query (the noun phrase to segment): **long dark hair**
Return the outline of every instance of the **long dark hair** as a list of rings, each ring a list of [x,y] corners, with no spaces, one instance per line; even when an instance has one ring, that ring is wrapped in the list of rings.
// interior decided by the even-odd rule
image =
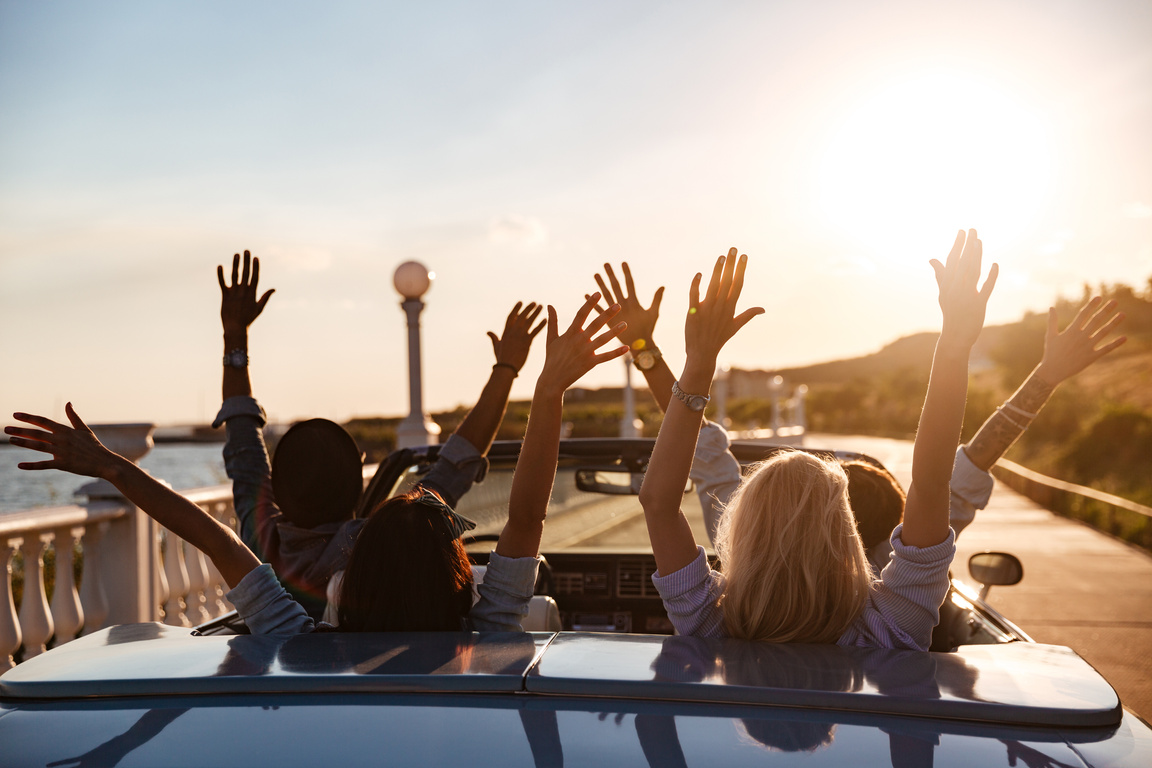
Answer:
[[[461,631],[472,605],[472,573],[466,553],[446,514],[433,503],[425,503],[428,491],[417,488],[410,492],[384,501],[375,508],[361,531],[351,552],[341,588],[338,615],[340,631]]]

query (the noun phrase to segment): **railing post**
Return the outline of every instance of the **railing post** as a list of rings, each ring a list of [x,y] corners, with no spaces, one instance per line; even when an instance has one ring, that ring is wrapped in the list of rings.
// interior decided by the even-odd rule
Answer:
[[[108,601],[104,585],[105,577],[104,570],[103,539],[111,524],[106,520],[87,527],[83,540],[84,561],[81,580],[80,597],[83,615],[83,635],[89,634],[104,627],[109,611]]]
[[[45,590],[43,574],[43,554],[47,545],[53,538],[51,533],[33,533],[24,539],[22,550],[24,570],[23,591],[19,619],[24,640],[24,659],[31,658],[45,651],[48,640],[52,637],[54,629]]]
[[[192,626],[185,612],[185,604],[183,600],[189,590],[189,579],[184,560],[183,541],[171,531],[167,531],[164,558],[164,573],[168,586],[168,596],[164,606],[166,624],[177,626]]]
[[[74,547],[83,534],[83,527],[69,527],[58,528],[54,533],[55,547],[55,581],[54,592],[51,604],[51,611],[55,630],[54,647],[66,643],[75,638],[84,618],[74,578]]]
[[[186,601],[186,614],[193,625],[202,624],[212,618],[207,608],[208,569],[205,555],[199,550],[187,543],[184,549],[185,562],[189,581],[189,589]]]
[[[12,574],[11,559],[16,550],[24,541],[20,538],[0,539],[0,563],[3,567],[1,575],[3,576],[3,594],[0,598],[0,673],[14,666],[13,654],[21,647],[22,635],[15,608],[12,584]]]

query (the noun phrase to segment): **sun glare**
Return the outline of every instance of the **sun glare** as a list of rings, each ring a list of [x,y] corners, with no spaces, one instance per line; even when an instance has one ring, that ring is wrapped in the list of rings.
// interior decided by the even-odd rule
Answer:
[[[822,219],[843,231],[881,265],[925,259],[960,227],[976,227],[983,238],[994,237],[1001,247],[1015,240],[1030,226],[1045,203],[1053,171],[1048,123],[1021,98],[993,81],[957,72],[920,73],[897,81],[858,102],[833,133],[817,173],[816,202]]]

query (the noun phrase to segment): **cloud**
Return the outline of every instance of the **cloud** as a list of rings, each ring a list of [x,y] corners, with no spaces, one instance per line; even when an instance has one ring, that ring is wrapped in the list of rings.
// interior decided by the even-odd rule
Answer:
[[[525,249],[532,249],[543,245],[548,241],[549,233],[543,222],[535,218],[512,215],[494,219],[489,226],[489,241],[496,245],[510,245]]]
[[[1144,219],[1152,217],[1152,206],[1136,201],[1134,201],[1121,206],[1121,213],[1125,218],[1140,219]]]

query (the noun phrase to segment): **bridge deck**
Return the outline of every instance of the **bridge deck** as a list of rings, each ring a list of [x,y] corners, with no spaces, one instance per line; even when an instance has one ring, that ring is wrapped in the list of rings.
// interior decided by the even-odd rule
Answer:
[[[966,560],[973,553],[986,550],[1008,551],[1020,557],[1026,576],[1018,586],[992,589],[989,602],[1039,642],[1070,646],[1111,681],[1125,706],[1148,720],[1152,720],[1152,574],[1152,555],[1079,523],[1056,516],[998,482],[989,505],[959,539],[955,573],[966,574]],[[811,435],[805,444],[812,447],[836,447],[869,453],[882,461],[906,485],[910,479],[911,443],[905,440]]]

